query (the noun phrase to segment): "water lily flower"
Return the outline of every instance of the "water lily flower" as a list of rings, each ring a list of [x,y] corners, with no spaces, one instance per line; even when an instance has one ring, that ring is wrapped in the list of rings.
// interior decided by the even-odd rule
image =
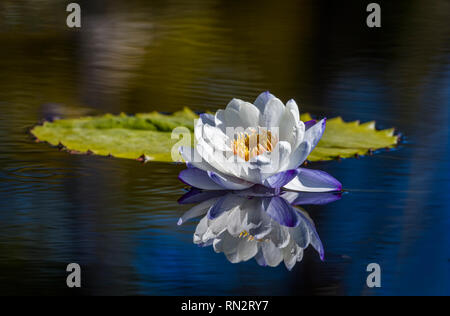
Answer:
[[[259,265],[276,267],[283,261],[287,269],[291,270],[297,262],[302,261],[304,249],[311,245],[319,253],[320,259],[324,260],[324,249],[313,222],[305,211],[292,206],[291,203],[302,204],[323,204],[334,201],[340,198],[340,194],[328,193],[310,193],[286,192],[281,195],[263,194],[254,195],[251,189],[240,191],[204,191],[194,190],[189,192],[178,201],[182,204],[197,203],[179,219],[178,226],[192,218],[203,216],[196,228],[193,239],[194,243],[200,246],[212,246],[217,253],[222,252],[231,263],[238,263],[255,258]]]
[[[323,135],[327,120],[301,122],[297,103],[292,99],[285,105],[277,98],[268,92],[264,92],[257,97],[254,104],[236,99],[231,100],[224,110],[219,110],[213,115],[205,113],[201,115],[194,128],[195,142],[194,148],[186,147],[180,147],[180,153],[187,164],[188,168],[180,172],[179,179],[185,183],[197,188],[209,190],[244,190],[256,185],[260,185],[277,190],[284,188],[289,190],[309,192],[319,192],[342,191],[342,184],[326,172],[304,168],[300,167],[315,147]]]

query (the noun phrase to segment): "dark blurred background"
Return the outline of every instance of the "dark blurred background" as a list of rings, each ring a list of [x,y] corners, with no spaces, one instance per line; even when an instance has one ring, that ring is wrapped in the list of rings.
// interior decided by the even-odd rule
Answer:
[[[368,1],[326,1],[308,0],[276,1],[190,1],[98,0],[80,1],[82,26],[79,30],[66,27],[66,6],[70,1],[44,0],[0,0],[0,262],[0,294],[92,294],[265,295],[332,294],[345,295],[450,294],[449,177],[450,35],[448,0],[375,1],[381,5],[382,28],[367,28],[366,23]],[[399,147],[373,156],[313,164],[339,178],[349,192],[339,201],[325,206],[304,208],[314,220],[325,248],[326,260],[323,264],[313,250],[307,251],[304,260],[289,273],[282,264],[276,268],[261,268],[253,261],[234,265],[210,248],[199,248],[191,242],[195,221],[180,228],[175,225],[182,212],[175,200],[184,192],[176,177],[182,166],[158,163],[142,165],[134,161],[88,156],[71,156],[46,145],[34,143],[26,130],[48,115],[75,116],[89,113],[122,112],[175,111],[187,106],[197,111],[213,110],[224,107],[232,97],[251,101],[264,90],[269,90],[284,101],[293,98],[299,103],[301,112],[330,117],[341,115],[346,120],[376,121],[379,128],[395,127],[404,137]],[[76,262],[82,266],[82,289],[66,289],[66,264]],[[366,266],[372,262],[380,263],[382,270],[382,288],[366,288]]]

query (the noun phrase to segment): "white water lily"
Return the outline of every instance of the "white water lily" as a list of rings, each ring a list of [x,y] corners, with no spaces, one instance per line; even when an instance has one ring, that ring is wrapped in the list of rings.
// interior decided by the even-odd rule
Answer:
[[[240,190],[247,189],[255,185],[260,185],[277,190],[284,188],[295,191],[316,192],[340,191],[342,187],[341,183],[325,172],[300,167],[318,143],[324,132],[326,124],[326,120],[302,122],[297,104],[293,99],[285,105],[277,98],[268,92],[264,92],[258,96],[254,104],[237,99],[232,99],[224,110],[218,110],[215,115],[207,114],[200,115],[200,119],[196,122],[194,130],[196,144],[194,148],[181,147],[180,152],[188,167],[179,174],[180,181],[197,188],[211,190]]]

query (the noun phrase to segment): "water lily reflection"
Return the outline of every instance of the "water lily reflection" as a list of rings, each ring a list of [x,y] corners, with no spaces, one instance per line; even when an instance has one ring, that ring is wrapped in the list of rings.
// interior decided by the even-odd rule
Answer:
[[[291,270],[297,262],[302,260],[304,250],[310,245],[319,253],[320,259],[324,260],[324,249],[313,222],[307,212],[292,205],[317,204],[325,204],[340,199],[340,194],[332,193],[304,193],[284,191],[279,195],[274,195],[266,191],[257,192],[254,188],[250,191],[202,191],[194,189],[190,191],[179,200],[180,204],[197,203],[179,219],[178,226],[192,218],[203,216],[196,228],[193,239],[194,243],[203,246],[212,246],[217,253],[222,252],[230,262],[235,263],[243,262],[255,258],[258,265],[276,267],[283,261],[287,269]]]

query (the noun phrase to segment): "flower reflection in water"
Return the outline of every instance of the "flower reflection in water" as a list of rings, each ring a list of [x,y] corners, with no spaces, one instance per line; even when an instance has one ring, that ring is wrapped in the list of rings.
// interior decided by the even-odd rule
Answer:
[[[277,267],[283,260],[287,269],[291,270],[297,262],[301,261],[303,257],[303,251],[310,245],[319,253],[320,259],[324,260],[324,249],[313,222],[307,213],[293,205],[320,204],[325,204],[341,199],[341,193],[305,193],[285,191],[276,196],[264,188],[254,188],[246,191],[201,191],[194,188],[179,199],[179,204],[196,204],[179,219],[178,226],[192,218],[203,216],[196,228],[193,241],[200,246],[212,246],[216,252],[223,252],[228,260],[233,263],[243,262],[255,258],[259,265]]]

